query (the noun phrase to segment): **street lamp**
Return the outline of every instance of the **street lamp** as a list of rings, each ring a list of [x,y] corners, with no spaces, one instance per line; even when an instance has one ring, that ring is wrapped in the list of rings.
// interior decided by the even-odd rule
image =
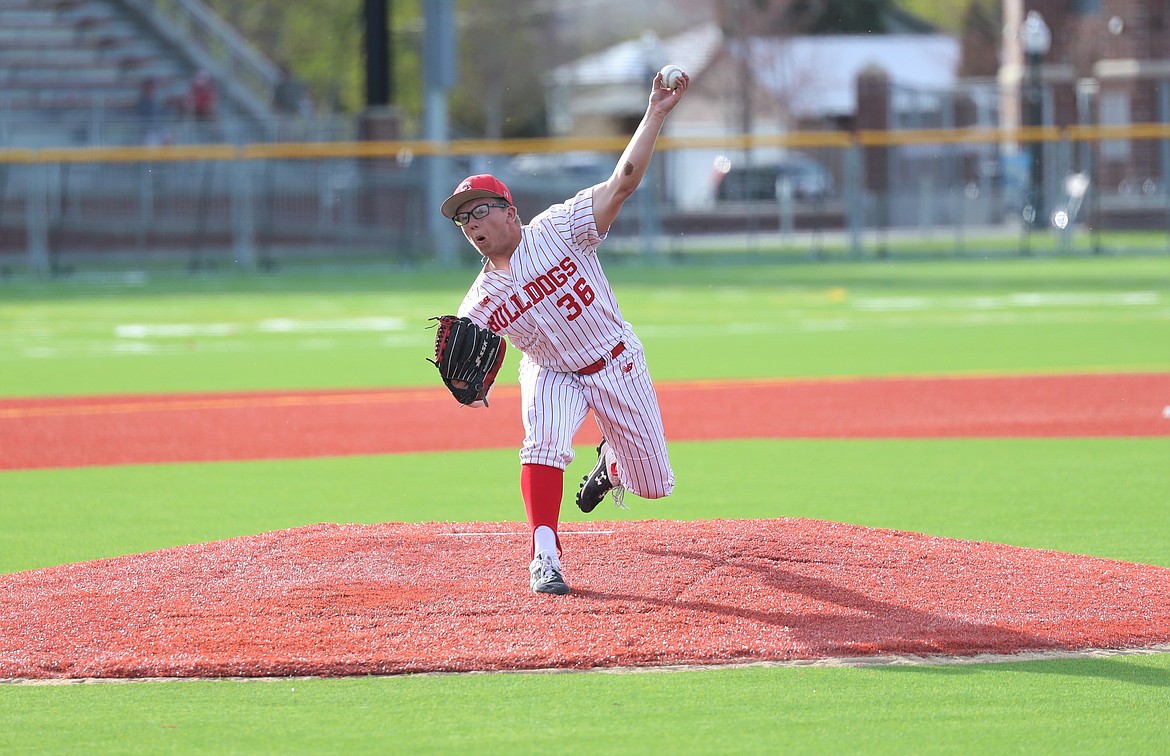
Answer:
[[[1022,40],[1027,62],[1028,77],[1027,98],[1027,126],[1043,127],[1043,90],[1041,78],[1041,63],[1051,46],[1051,32],[1043,18],[1036,10],[1028,11],[1022,27]],[[1025,210],[1025,220],[1030,230],[1039,220],[1044,219],[1043,164],[1043,142],[1037,138],[1029,142],[1031,162],[1029,189],[1029,203]]]

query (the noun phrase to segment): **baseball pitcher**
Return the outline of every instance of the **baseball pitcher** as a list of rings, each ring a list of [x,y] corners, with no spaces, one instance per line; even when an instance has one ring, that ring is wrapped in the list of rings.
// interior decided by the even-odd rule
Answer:
[[[522,354],[519,370],[525,438],[520,453],[520,487],[532,535],[530,586],[536,593],[567,594],[558,529],[565,470],[575,457],[572,440],[591,410],[603,435],[592,470],[585,476],[575,499],[580,510],[590,513],[609,493],[620,507],[625,491],[650,500],[670,495],[674,485],[660,411],[640,341],[624,318],[596,253],[627,198],[633,194],[645,174],[666,117],[686,93],[690,77],[680,72],[669,89],[660,73],[654,78],[645,114],[609,178],[523,223],[507,186],[491,174],[465,178],[440,208],[484,259],[483,266],[455,315],[438,318],[435,363],[445,384],[462,404],[484,406],[505,352],[503,338]]]

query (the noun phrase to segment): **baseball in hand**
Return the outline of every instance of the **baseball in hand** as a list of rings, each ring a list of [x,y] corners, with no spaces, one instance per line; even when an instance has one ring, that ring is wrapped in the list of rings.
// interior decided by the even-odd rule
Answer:
[[[682,69],[678,66],[673,64],[668,64],[662,68],[660,72],[661,76],[662,86],[668,89],[672,89],[676,88],[683,73]]]

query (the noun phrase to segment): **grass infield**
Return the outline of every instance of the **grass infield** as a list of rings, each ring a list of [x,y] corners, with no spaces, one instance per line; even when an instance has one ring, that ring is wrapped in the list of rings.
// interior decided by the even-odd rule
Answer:
[[[677,442],[670,447],[677,477],[689,483],[661,502],[641,501],[629,512],[606,505],[600,515],[606,520],[804,517],[1127,560],[1170,567],[1170,518],[1163,517],[1170,490],[1164,461],[1170,457],[1170,438],[1134,439],[754,440],[715,443]],[[199,464],[174,464],[1,472],[6,504],[0,511],[0,572],[12,572],[240,536],[322,522],[518,521],[517,464],[512,450]],[[561,511],[565,522],[594,520],[567,502]],[[568,475],[587,468],[590,449],[582,448]],[[475,475],[450,476],[451,469],[473,470]]]
[[[1159,753],[1170,732],[1165,716],[1170,655],[974,665],[865,668],[774,668],[628,674],[519,674],[319,680],[197,681],[0,688],[7,727],[0,743],[13,752],[78,751],[157,753],[161,751],[336,753],[364,752],[605,753],[833,753],[996,752]]]
[[[757,668],[635,674],[511,674],[331,680],[197,681],[124,684],[0,685],[0,751],[409,751],[816,752],[993,751],[1158,752],[1170,734],[1170,654],[968,665]],[[1170,370],[1170,261],[1147,258],[723,268],[614,268],[611,272],[625,313],[643,335],[657,380],[735,377]],[[0,394],[10,396],[171,391],[424,385],[432,379],[424,317],[454,308],[470,278],[461,272],[248,276],[0,284]],[[1170,565],[1168,438],[686,442],[672,445],[680,486],[672,498],[605,517],[707,518],[802,516]],[[0,473],[0,571],[8,572],[321,522],[519,520],[514,451],[266,462],[141,466]]]

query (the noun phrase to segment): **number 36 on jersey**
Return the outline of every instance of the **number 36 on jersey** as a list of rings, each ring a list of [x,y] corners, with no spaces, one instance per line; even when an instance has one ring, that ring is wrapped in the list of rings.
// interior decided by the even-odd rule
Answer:
[[[500,332],[531,308],[547,298],[554,297],[553,301],[570,322],[581,315],[583,308],[591,305],[596,298],[596,294],[584,278],[576,277],[579,268],[569,257],[565,257],[557,265],[522,286],[523,297],[518,293],[511,294],[508,301],[495,310],[488,319],[488,326],[492,331]]]

